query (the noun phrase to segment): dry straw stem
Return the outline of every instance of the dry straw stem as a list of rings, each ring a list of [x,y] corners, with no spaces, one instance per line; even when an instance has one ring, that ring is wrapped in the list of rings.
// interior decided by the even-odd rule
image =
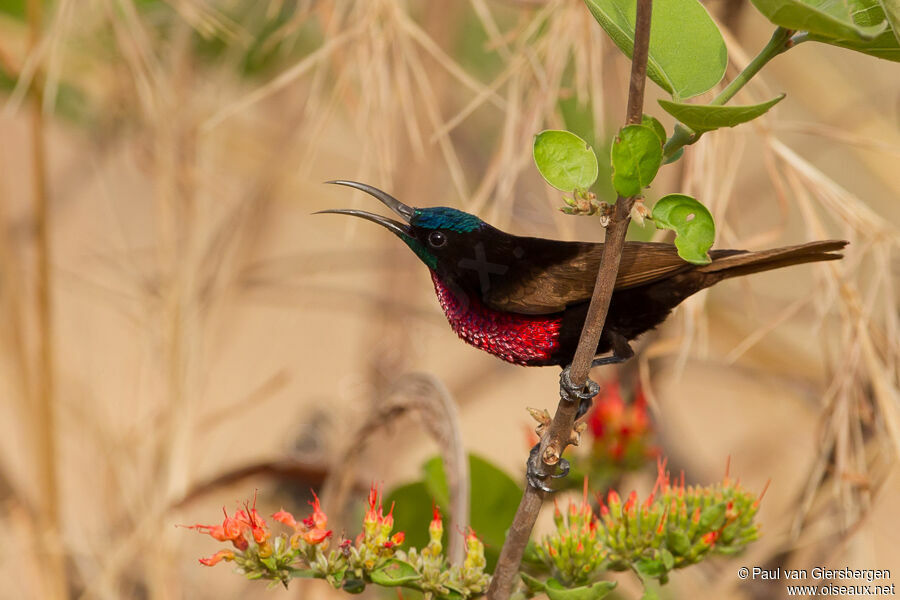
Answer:
[[[42,500],[39,541],[42,557],[46,567],[42,581],[45,598],[67,598],[67,584],[62,548],[51,540],[60,538],[59,488],[57,460],[57,437],[55,393],[54,335],[52,310],[53,292],[50,269],[51,249],[47,181],[47,171],[41,78],[39,71],[30,82],[31,107],[32,177],[34,208],[37,273],[36,287],[38,342],[38,354],[34,382],[34,410],[32,414],[36,448],[37,466]],[[40,0],[29,0],[26,6],[30,51],[34,53],[42,41],[43,14]]]
[[[592,361],[602,332],[618,272],[634,198],[618,197],[614,215],[608,228],[600,266],[585,323],[571,367],[570,378],[575,387],[583,387],[587,381]],[[544,492],[527,485],[504,544],[487,593],[488,600],[506,600],[511,594],[515,585],[523,553],[543,502]],[[652,0],[637,0],[635,35],[627,108],[626,124],[640,123],[643,115],[643,102],[649,46]],[[539,454],[544,463],[552,466],[558,462],[572,434],[577,407],[575,402],[561,399],[548,431],[541,441]]]
[[[343,513],[351,483],[357,480],[358,464],[373,436],[388,428],[399,427],[397,421],[402,415],[411,414],[416,416],[438,445],[445,470],[451,501],[452,530],[466,531],[469,523],[469,464],[462,438],[457,407],[448,389],[433,374],[413,373],[399,377],[383,397],[376,400],[370,413],[346,439],[345,447],[339,453],[322,492],[323,502],[331,506],[336,514]],[[464,556],[463,536],[450,536],[449,558],[453,564],[461,564]]]

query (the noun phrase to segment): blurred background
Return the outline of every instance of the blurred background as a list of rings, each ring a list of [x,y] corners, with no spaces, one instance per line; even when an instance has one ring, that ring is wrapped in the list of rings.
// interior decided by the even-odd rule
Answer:
[[[569,128],[592,142],[601,157],[624,118],[629,65],[577,0],[0,0],[0,531],[0,598],[327,598],[341,596],[322,581],[294,582],[286,592],[196,562],[221,546],[176,524],[220,523],[222,509],[254,496],[265,515],[282,507],[305,515],[309,488],[319,490],[335,531],[358,532],[359,503],[371,481],[391,490],[420,478],[427,458],[475,452],[521,485],[533,422],[524,407],[556,408],[558,371],[514,367],[460,343],[440,312],[427,271],[395,237],[363,221],[310,214],[324,208],[381,208],[371,197],[321,182],[339,178],[368,181],[411,205],[460,207],[512,233],[567,239],[602,240],[598,219],[563,216],[560,195],[542,181],[531,161],[532,136],[544,128]],[[751,491],[770,483],[759,517],[764,536],[739,558],[713,560],[676,574],[666,589],[671,598],[778,598],[783,587],[741,583],[738,566],[888,568],[900,574],[897,461],[900,439],[897,249],[900,241],[900,65],[809,42],[776,59],[737,99],[747,105],[786,91],[788,97],[761,122],[707,135],[658,177],[647,202],[676,190],[694,195],[712,209],[719,227],[717,246],[756,249],[832,237],[851,240],[845,260],[734,279],[688,300],[661,329],[640,339],[638,356],[620,371],[597,369],[595,380],[620,380],[626,405],[637,395],[647,399],[650,444],[693,482],[721,480],[726,466]],[[773,28],[742,0],[709,0],[730,49],[729,79],[765,44]],[[651,453],[611,476],[620,489],[648,491],[656,474]],[[673,125],[655,101],[662,92],[650,82],[645,111]],[[637,580],[621,576],[620,598],[638,597]],[[633,224],[632,238],[666,240],[666,236]],[[601,173],[598,196],[612,195]]]

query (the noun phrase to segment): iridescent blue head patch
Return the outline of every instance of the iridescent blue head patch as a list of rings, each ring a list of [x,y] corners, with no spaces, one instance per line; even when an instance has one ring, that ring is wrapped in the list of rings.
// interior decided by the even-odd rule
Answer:
[[[453,208],[445,207],[435,207],[431,208],[417,209],[415,215],[409,223],[414,226],[430,229],[446,229],[461,233],[466,233],[474,231],[482,227],[483,223],[478,217]]]

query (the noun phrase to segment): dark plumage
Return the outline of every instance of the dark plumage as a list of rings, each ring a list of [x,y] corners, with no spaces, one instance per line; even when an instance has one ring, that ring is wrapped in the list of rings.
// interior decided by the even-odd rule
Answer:
[[[431,270],[437,295],[454,331],[468,343],[514,363],[530,366],[556,365],[565,366],[571,362],[585,318],[602,253],[603,243],[567,242],[507,234],[462,211],[444,207],[415,209],[368,185],[348,181],[330,182],[360,189],[379,199],[407,222],[403,223],[358,210],[327,210],[321,212],[353,215],[378,223],[399,236]],[[799,264],[838,259],[847,241],[829,240],[756,252],[737,250],[711,250],[712,263],[698,266],[681,260],[672,244],[627,242],[597,355],[613,352],[613,356],[597,362],[617,362],[633,355],[628,342],[660,324],[678,304],[691,295],[728,278]]]

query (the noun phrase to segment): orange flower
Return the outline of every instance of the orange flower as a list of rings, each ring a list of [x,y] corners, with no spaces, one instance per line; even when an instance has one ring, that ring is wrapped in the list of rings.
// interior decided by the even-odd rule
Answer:
[[[273,519],[291,528],[296,530],[299,526],[299,524],[296,520],[292,514],[286,511],[282,507],[282,509],[272,515]]]
[[[238,516],[244,511],[238,511],[234,518],[228,516],[227,512],[222,508],[226,515],[221,526],[196,524],[188,527],[209,535],[218,541],[231,541],[236,548],[240,550],[246,550],[249,544],[243,534],[249,526]]]
[[[311,529],[325,529],[327,522],[327,516],[321,509],[319,498],[313,490],[314,501],[308,503],[313,507],[314,513],[304,521],[304,524]]]
[[[316,545],[322,542],[326,539],[332,536],[333,532],[331,530],[311,529],[311,530],[304,532],[301,536],[304,541],[311,545]]]
[[[209,558],[200,558],[199,561],[202,564],[206,566],[213,566],[222,560],[229,561],[234,560],[234,553],[229,550],[221,550]]]

